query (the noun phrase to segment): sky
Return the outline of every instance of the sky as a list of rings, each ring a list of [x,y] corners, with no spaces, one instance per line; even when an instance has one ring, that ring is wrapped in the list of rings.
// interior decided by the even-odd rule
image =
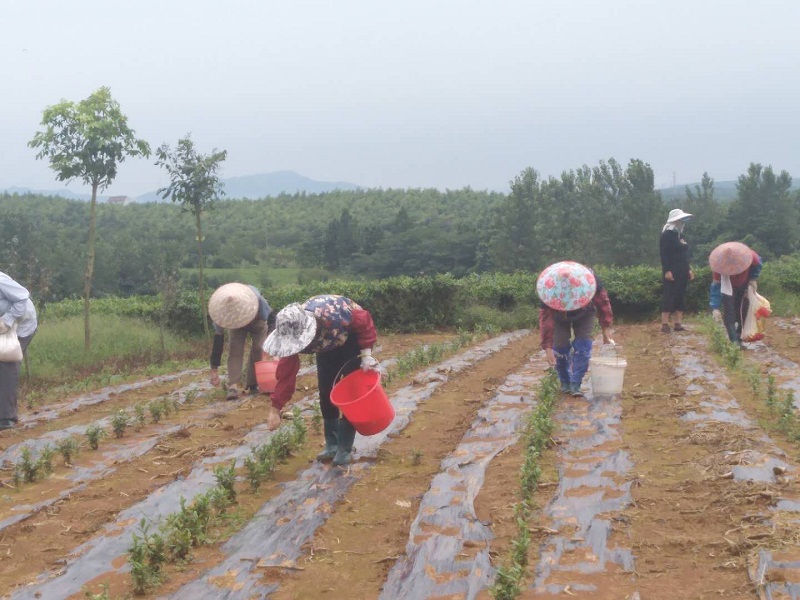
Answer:
[[[43,109],[64,99],[76,102],[107,85],[135,132],[154,148],[191,134],[199,152],[227,149],[223,178],[291,169],[316,180],[349,182],[368,187],[509,190],[509,181],[529,166],[547,177],[613,157],[623,164],[636,157],[653,166],[657,188],[698,181],[705,170],[718,181],[737,179],[755,161],[800,177],[800,28],[800,3],[796,0],[605,0],[452,0],[358,1],[130,0],[0,0],[0,86],[0,189],[13,186],[53,190],[64,186],[26,144],[40,127]],[[167,177],[150,158],[125,160],[107,194],[136,196],[166,185]],[[77,193],[89,189],[77,182],[68,186]]]

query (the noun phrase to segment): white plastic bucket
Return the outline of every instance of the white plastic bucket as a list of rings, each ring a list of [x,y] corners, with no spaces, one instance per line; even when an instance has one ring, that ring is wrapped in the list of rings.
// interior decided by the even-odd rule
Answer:
[[[621,393],[623,387],[624,375],[627,366],[627,362],[624,358],[617,356],[601,356],[603,355],[590,358],[590,369],[593,395],[616,395]]]

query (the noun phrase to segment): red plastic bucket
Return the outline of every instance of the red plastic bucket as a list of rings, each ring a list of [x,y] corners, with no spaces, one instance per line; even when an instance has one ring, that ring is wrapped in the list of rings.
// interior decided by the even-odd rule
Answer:
[[[395,411],[385,391],[382,386],[380,373],[373,371],[364,371],[359,369],[347,375],[334,385],[330,395],[331,402],[340,409],[347,419],[361,435],[367,436],[379,433],[388,427],[395,417]]]
[[[254,363],[255,374],[258,385],[259,391],[263,393],[270,393],[275,391],[277,381],[276,378],[276,372],[279,360],[262,360]]]

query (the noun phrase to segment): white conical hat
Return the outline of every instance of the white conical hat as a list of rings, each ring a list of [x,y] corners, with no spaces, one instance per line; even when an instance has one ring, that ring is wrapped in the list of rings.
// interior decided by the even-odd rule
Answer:
[[[298,303],[293,303],[280,310],[276,316],[275,329],[267,338],[263,345],[263,350],[270,355],[276,357],[287,357],[298,353],[304,349],[313,341],[317,331],[317,323],[316,318],[311,312],[307,311]]]
[[[259,304],[259,299],[253,290],[247,285],[240,283],[229,283],[221,286],[213,293],[209,301],[208,313],[215,324],[227,329],[238,329],[250,323],[257,315]]]

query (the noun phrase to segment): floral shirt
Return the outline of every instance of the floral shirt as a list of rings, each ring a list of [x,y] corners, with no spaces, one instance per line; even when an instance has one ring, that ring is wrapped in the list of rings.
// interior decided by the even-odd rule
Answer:
[[[317,337],[300,353],[322,353],[342,346],[351,334],[355,335],[361,349],[372,348],[377,339],[377,333],[370,313],[352,300],[343,296],[333,295],[322,295],[308,299],[303,305],[304,309],[314,313],[318,323]],[[277,381],[275,390],[270,397],[272,405],[279,410],[292,398],[296,385],[296,378],[300,368],[300,356],[296,354],[280,359],[276,372]]]

